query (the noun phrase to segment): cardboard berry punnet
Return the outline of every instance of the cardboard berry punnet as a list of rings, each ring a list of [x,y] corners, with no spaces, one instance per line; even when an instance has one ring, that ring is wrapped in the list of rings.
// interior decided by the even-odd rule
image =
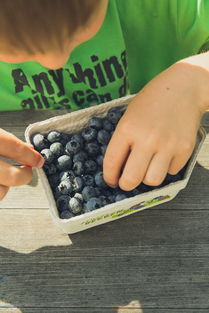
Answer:
[[[185,188],[191,175],[193,169],[195,165],[198,154],[206,136],[206,132],[202,126],[198,129],[196,144],[185,171],[182,179],[180,180],[144,193],[113,203],[87,213],[81,214],[68,219],[60,219],[53,193],[45,173],[43,169],[37,169],[38,175],[42,183],[49,202],[50,212],[55,223],[59,225],[64,232],[69,234],[74,233],[108,222],[112,221],[137,212],[160,204],[172,200],[177,195],[180,190]],[[86,127],[89,119],[94,116],[104,117],[109,109],[117,106],[126,107],[135,95],[131,95],[84,109],[48,119],[43,121],[31,124],[26,128],[25,133],[26,143],[32,143],[32,138],[34,134],[39,133],[45,134],[52,130],[55,130],[71,134],[79,131]]]

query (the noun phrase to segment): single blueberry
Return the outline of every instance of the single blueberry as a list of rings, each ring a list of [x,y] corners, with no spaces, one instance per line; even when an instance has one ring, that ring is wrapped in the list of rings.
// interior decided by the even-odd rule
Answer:
[[[69,134],[65,133],[61,133],[60,140],[60,142],[64,147],[68,141],[69,142],[71,137],[70,136]]]
[[[84,163],[85,174],[92,174],[96,172],[97,168],[97,163],[93,160],[89,159],[91,160],[86,160]]]
[[[103,195],[103,189],[98,187],[95,187],[95,193],[96,197],[98,197],[102,195]]]
[[[60,212],[65,210],[69,210],[69,203],[70,197],[67,195],[61,195],[61,197],[60,195],[56,201],[56,204],[58,209]]]
[[[49,164],[53,162],[54,158],[54,156],[50,149],[46,148],[46,149],[41,150],[40,153],[44,158],[45,160],[45,164]]]
[[[107,145],[102,145],[100,148],[101,153],[104,157],[107,147]]]
[[[95,184],[99,187],[103,188],[107,187],[107,185],[104,180],[103,177],[103,172],[102,171],[98,172],[95,176]]]
[[[70,156],[66,155],[64,155],[60,156],[57,160],[57,166],[60,171],[66,170],[70,170],[72,167],[72,160]]]
[[[64,153],[64,149],[63,145],[59,142],[55,142],[50,145],[50,150],[53,154],[55,157],[59,157],[60,156]]]
[[[97,135],[97,132],[95,128],[89,127],[87,127],[83,129],[82,134],[82,135],[86,142],[90,142],[96,139]]]
[[[108,203],[108,199],[103,195],[102,194],[99,198],[101,202],[102,206],[102,207],[107,205]]]
[[[58,131],[52,130],[54,131],[50,131],[47,136],[47,139],[50,143],[59,142],[61,138],[61,133]]]
[[[119,122],[120,119],[123,114],[117,107],[115,107],[111,108],[109,111],[108,109],[107,118],[108,120],[115,125]]]
[[[152,190],[153,189],[152,186],[147,185],[142,182],[137,188],[139,192],[139,194],[147,192]]]
[[[99,154],[100,150],[99,144],[96,142],[88,142],[90,143],[86,143],[85,148],[86,152],[90,155],[89,156],[95,157]]]
[[[82,202],[80,199],[74,197],[70,199],[69,204],[70,210],[73,214],[77,214],[81,213],[82,209],[83,209]]]
[[[73,156],[73,161],[74,163],[78,161],[84,162],[84,161],[88,159],[88,156],[86,152],[84,151],[79,151],[78,153]]]
[[[97,136],[97,140],[100,144],[105,145],[107,145],[111,137],[110,135],[106,130],[102,129],[103,130],[99,130]]]
[[[98,166],[102,167],[103,165],[104,156],[100,154],[100,155],[97,156],[96,161]]]
[[[74,178],[73,183],[73,190],[76,192],[78,192],[82,190],[83,186],[84,182],[83,184],[83,179],[79,176],[78,176]]]
[[[84,172],[84,163],[79,161],[78,161],[74,163],[73,166],[73,170],[76,176],[79,176],[83,174]]]
[[[44,164],[43,169],[47,176],[51,175],[56,173],[57,169],[54,163],[50,163],[52,164]]]
[[[84,141],[84,140],[81,133],[76,133],[72,135],[71,140],[79,142],[81,147],[83,147]]]
[[[92,186],[85,186],[82,191],[82,194],[84,201],[88,201],[90,198],[95,197],[95,188]]]
[[[74,140],[71,139],[66,145],[65,150],[69,155],[78,153],[81,149],[81,145],[78,141]]]
[[[103,122],[102,118],[98,117],[92,117],[88,122],[88,126],[94,128],[98,130],[102,128],[103,126]]]
[[[81,193],[75,193],[74,198],[78,198],[82,203],[84,201],[83,196]]]
[[[114,194],[110,195],[108,197],[108,203],[110,204],[115,202],[115,198]]]
[[[57,190],[59,190],[61,194],[69,195],[71,194],[73,190],[73,186],[71,182],[70,181],[66,179],[66,180],[61,181],[57,188],[59,189]]]
[[[62,171],[60,174],[60,179],[61,181],[67,179],[71,181],[72,183],[73,181],[73,180],[75,177],[75,173],[71,170],[67,171]]]
[[[43,134],[38,133],[34,135],[32,139],[32,142],[35,148],[35,149],[39,150],[39,151],[44,149],[47,148],[48,148],[49,144],[48,140],[47,140]]]
[[[115,202],[123,200],[127,198],[125,194],[123,193],[118,193],[115,197]]]
[[[131,191],[130,192],[130,197],[133,196],[135,196],[139,194],[139,192],[138,188],[136,188]]]
[[[104,118],[103,121],[103,129],[110,133],[110,132],[114,131],[115,127],[108,119]]]
[[[48,177],[49,182],[52,188],[56,187],[60,182],[60,178],[58,173],[54,173],[56,174],[50,174]]]
[[[102,203],[100,199],[100,198],[93,197],[91,198],[87,201],[85,208],[85,211],[88,212],[98,209],[102,207]]]
[[[94,177],[90,175],[84,175],[83,177],[83,181],[85,186],[94,186]]]
[[[75,216],[69,211],[71,210],[65,210],[60,213],[60,218],[63,219],[69,219]]]

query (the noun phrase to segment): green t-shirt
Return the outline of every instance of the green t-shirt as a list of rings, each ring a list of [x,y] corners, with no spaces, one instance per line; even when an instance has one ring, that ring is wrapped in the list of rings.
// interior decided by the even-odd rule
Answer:
[[[16,64],[12,64],[0,61],[0,110],[43,109],[52,109],[65,108],[74,110],[108,101],[128,94],[137,92],[152,78],[178,60],[198,53],[203,49],[209,48],[209,0],[110,0],[103,25],[94,37],[75,48],[64,66],[57,70],[50,70],[35,62],[30,61]]]

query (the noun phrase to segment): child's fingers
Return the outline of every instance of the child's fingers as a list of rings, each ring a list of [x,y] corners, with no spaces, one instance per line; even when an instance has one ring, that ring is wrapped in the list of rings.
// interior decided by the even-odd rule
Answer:
[[[150,153],[150,149],[148,147],[144,146],[144,150],[142,146],[138,147],[136,146],[137,145],[133,146],[131,151],[126,162],[121,176],[119,180],[119,185],[121,189],[128,191],[133,189],[139,185],[142,181],[146,172],[148,166],[152,156]]]
[[[121,136],[119,132],[115,132],[112,137],[107,147],[104,158],[103,163],[103,175],[104,179],[108,185],[113,186],[111,187],[117,186],[121,171],[121,169],[128,155],[129,151],[129,146],[126,141],[121,138]]]
[[[172,155],[167,151],[161,151],[157,153],[156,152],[153,157],[146,172],[143,182],[144,183],[151,186],[157,186],[161,184],[164,180],[168,172],[169,167],[172,157]]]
[[[2,161],[0,161],[0,185],[3,185],[8,187],[11,186],[18,186],[27,184],[31,181],[33,173],[31,168],[26,168],[19,166],[14,166],[6,162]]]
[[[194,149],[195,145],[195,143],[194,143],[189,146],[185,148],[184,149],[182,144],[181,148],[181,152],[175,154],[175,155],[172,159],[169,168],[168,173],[172,175],[174,175],[178,173],[185,165],[186,163],[189,159]]]
[[[1,200],[5,197],[9,190],[9,187],[2,185],[0,185],[0,200]]]
[[[26,164],[32,167],[36,167],[38,168],[42,167],[45,160],[44,159],[39,152],[36,151],[30,146],[26,143],[22,141],[12,134],[2,129],[0,129],[0,155],[7,158],[18,162],[24,164]]]

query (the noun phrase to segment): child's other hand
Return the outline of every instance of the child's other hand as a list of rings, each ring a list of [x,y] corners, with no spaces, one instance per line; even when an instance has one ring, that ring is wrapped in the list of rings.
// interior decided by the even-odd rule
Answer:
[[[121,189],[126,190],[131,190],[142,182],[148,185],[156,186],[162,183],[167,174],[177,174],[180,169],[184,166],[192,154],[196,141],[196,137],[202,114],[200,109],[201,95],[195,80],[190,77],[190,72],[183,66],[176,64],[157,76],[144,87],[136,96],[129,105],[125,113],[119,122],[106,150],[103,166],[104,179],[110,185],[115,186],[118,184]]]
[[[33,149],[33,147],[22,141],[12,134],[0,128],[0,156],[13,160],[19,163],[23,164],[23,166],[15,166],[8,163],[0,159],[0,200],[2,200],[7,193],[10,186],[17,186],[26,184],[30,182],[32,178],[32,171],[31,167],[35,167],[39,168],[43,166],[44,159],[38,152]]]

